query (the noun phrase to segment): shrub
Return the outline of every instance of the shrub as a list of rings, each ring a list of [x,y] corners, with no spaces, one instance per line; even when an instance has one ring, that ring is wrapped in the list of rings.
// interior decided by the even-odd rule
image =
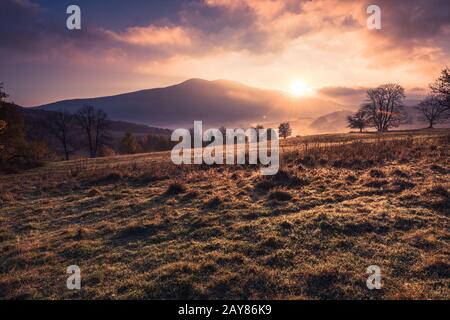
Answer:
[[[167,195],[175,195],[180,194],[186,192],[186,189],[184,185],[178,182],[175,182],[170,184],[165,193]]]
[[[285,170],[280,169],[275,175],[271,176],[272,181],[276,183],[286,185],[290,183],[291,175],[290,173]]]
[[[403,179],[399,179],[395,181],[392,184],[400,190],[411,189],[415,187],[416,185],[413,183]]]
[[[197,196],[198,198],[198,192],[194,191],[192,191],[183,196],[182,201],[190,201],[196,198]]]
[[[447,279],[450,278],[450,264],[445,261],[441,261],[437,260],[425,266],[422,271],[427,277],[436,278],[443,278]]]
[[[392,173],[393,175],[403,178],[409,178],[409,175],[401,170],[399,169],[395,169]]]
[[[256,190],[267,191],[277,186],[284,187],[296,187],[308,185],[310,183],[308,180],[300,178],[288,171],[284,170],[279,170],[274,176],[264,177],[261,181],[256,184],[255,188]]]
[[[211,209],[219,207],[223,202],[220,198],[216,196],[211,199],[205,204],[205,208],[207,208]]]
[[[377,169],[372,169],[369,171],[369,175],[373,178],[384,178],[385,176],[385,175],[381,170]]]
[[[427,193],[428,195],[437,196],[445,198],[450,198],[450,194],[448,190],[445,187],[441,186],[435,186],[427,191]]]
[[[108,146],[104,146],[100,147],[98,154],[101,157],[106,157],[115,156],[116,154],[115,150],[112,148]]]
[[[280,190],[275,190],[270,193],[268,199],[271,200],[284,201],[288,201],[292,199],[292,197],[290,193],[286,191]]]
[[[119,171],[113,171],[109,173],[101,177],[100,177],[93,181],[93,184],[100,185],[105,184],[111,184],[119,182],[123,177],[122,173]]]
[[[384,186],[388,184],[389,183],[385,180],[372,180],[374,181],[370,181],[363,185],[370,188],[382,188]]]
[[[441,166],[437,165],[431,165],[430,168],[432,171],[443,174],[447,173],[447,170]]]
[[[314,156],[310,155],[307,155],[300,159],[300,164],[310,167],[312,167],[316,165],[316,160]],[[323,163],[324,160],[325,159],[321,159]]]
[[[272,182],[267,180],[264,180],[259,182],[255,185],[255,189],[259,191],[268,191],[274,188],[275,186]]]
[[[353,183],[357,181],[358,180],[356,176],[354,175],[350,175],[346,177],[346,181],[350,183]]]

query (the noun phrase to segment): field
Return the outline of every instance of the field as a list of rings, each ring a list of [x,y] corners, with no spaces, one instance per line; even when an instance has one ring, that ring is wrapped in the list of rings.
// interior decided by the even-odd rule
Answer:
[[[44,167],[19,174],[0,176],[0,299],[201,299],[450,299],[449,241],[450,237],[450,160],[449,155],[450,129],[412,132],[395,132],[380,136],[373,134],[347,134],[292,138],[282,142],[281,168],[277,175],[263,178],[255,166],[175,166],[170,161],[168,152],[52,163]],[[380,266],[382,275],[382,290],[368,290],[366,268],[371,265]],[[66,269],[70,264],[81,267],[82,290],[68,290]]]

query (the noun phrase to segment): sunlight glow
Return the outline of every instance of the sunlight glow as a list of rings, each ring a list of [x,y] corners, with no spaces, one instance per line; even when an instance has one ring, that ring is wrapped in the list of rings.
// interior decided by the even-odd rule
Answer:
[[[291,94],[295,96],[299,96],[304,95],[310,92],[311,90],[303,81],[299,80],[294,80],[291,85],[290,92]]]

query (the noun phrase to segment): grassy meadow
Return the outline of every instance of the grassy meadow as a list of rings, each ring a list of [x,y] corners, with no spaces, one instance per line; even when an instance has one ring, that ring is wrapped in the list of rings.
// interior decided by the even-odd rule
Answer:
[[[450,237],[450,129],[387,133],[383,135],[354,133],[290,138],[281,142],[281,168],[276,176],[261,176],[258,166],[174,166],[167,152],[57,162],[19,174],[0,176],[0,299],[323,299],[450,299],[449,241]],[[66,267],[77,264],[81,268],[82,290],[66,289]],[[379,265],[382,273],[382,290],[368,290],[366,268],[371,265]]]

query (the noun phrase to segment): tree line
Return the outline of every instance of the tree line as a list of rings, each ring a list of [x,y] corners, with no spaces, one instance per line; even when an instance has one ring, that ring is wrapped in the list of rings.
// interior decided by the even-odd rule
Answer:
[[[6,102],[7,95],[3,90],[3,83],[0,83],[0,169],[9,168],[11,163],[17,168],[26,168],[39,165],[42,163],[42,159],[48,154],[48,147],[39,139],[35,139],[26,135],[24,119],[22,118],[17,106],[11,103]]]
[[[94,158],[98,156],[112,156],[117,153],[124,154],[132,154],[144,152],[169,150],[173,146],[168,137],[164,136],[148,134],[143,136],[135,136],[127,131],[121,139],[118,147],[114,148],[111,142],[112,138],[108,130],[109,128],[108,116],[103,110],[87,105],[73,114],[66,111],[61,111],[54,114],[52,118],[48,123],[48,129],[60,143],[64,152],[65,158],[68,161],[70,154],[74,152],[75,139],[74,135],[77,131],[73,129],[77,127],[84,135],[84,143],[87,147],[90,157]]]
[[[170,138],[165,136],[157,135],[150,134],[142,136],[134,136],[132,133],[126,132],[120,142],[119,149],[120,154],[132,154],[149,152],[156,151],[166,151],[172,149],[175,144],[175,142],[170,141]]]
[[[110,156],[119,153],[127,154],[131,153],[169,150],[173,145],[168,137],[163,135],[151,134],[135,137],[130,133],[126,133],[117,145],[113,141],[110,130],[110,121],[107,114],[102,110],[86,104],[74,113],[62,110],[55,112],[46,112],[44,117],[30,118],[25,121],[20,107],[7,101],[8,95],[3,88],[3,83],[0,83],[0,169],[10,171],[29,168],[43,164],[43,161],[53,158],[49,145],[55,146],[67,161],[77,151],[86,150],[89,157]]]
[[[361,133],[365,128],[370,127],[375,129],[379,132],[385,132],[392,128],[397,127],[406,122],[407,118],[404,107],[403,101],[405,98],[404,88],[397,84],[384,84],[376,88],[368,89],[366,93],[366,100],[355,114],[347,118],[349,128],[359,129]],[[441,123],[450,119],[450,70],[446,66],[441,72],[441,76],[430,85],[430,93],[415,107],[419,114],[419,120],[425,120],[428,124],[428,128],[433,128],[435,124]]]
[[[89,105],[85,105],[73,114],[63,110],[53,113],[48,121],[45,122],[45,125],[48,130],[59,142],[61,144],[65,159],[69,160],[70,156],[75,150],[75,137],[76,129],[80,130],[83,134],[90,158],[96,158],[101,147],[105,145],[110,138],[108,131],[108,115],[102,110]]]

